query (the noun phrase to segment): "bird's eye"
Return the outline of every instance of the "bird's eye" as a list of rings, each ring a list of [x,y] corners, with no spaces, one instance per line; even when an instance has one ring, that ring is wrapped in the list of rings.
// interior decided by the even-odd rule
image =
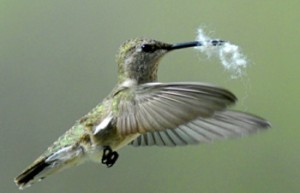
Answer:
[[[154,53],[152,52],[156,51],[156,47],[154,45],[148,44],[143,44],[141,47],[142,51],[148,53]]]

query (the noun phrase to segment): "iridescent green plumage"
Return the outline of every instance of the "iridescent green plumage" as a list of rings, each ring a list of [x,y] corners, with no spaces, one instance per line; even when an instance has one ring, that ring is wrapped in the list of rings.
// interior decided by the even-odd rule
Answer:
[[[55,143],[46,150],[42,155],[42,156],[46,157],[64,147],[68,146],[77,142],[81,140],[80,139],[86,132],[83,125],[78,121],[75,125],[64,134],[58,138],[58,140],[54,142]]]
[[[74,126],[63,135],[14,180],[21,190],[22,189],[58,171],[82,163],[86,160],[91,160],[102,163],[110,167],[114,164],[118,157],[117,150],[128,144],[135,146],[173,146],[197,144],[213,140],[245,135],[270,127],[269,123],[262,118],[246,113],[228,110],[227,108],[236,102],[236,98],[230,91],[208,84],[187,82],[171,83],[157,83],[157,76],[158,65],[161,58],[168,52],[172,50],[202,45],[198,42],[192,42],[181,44],[169,44],[149,39],[139,38],[125,42],[120,48],[117,56],[118,72],[118,83],[109,95],[97,106],[76,122]]]

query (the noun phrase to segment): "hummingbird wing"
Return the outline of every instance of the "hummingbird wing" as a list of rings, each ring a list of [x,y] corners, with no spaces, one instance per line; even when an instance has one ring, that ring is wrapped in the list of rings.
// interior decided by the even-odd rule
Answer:
[[[217,111],[225,109],[228,105],[232,104],[236,101],[236,97],[230,92],[224,89],[213,86],[212,85],[196,83],[147,83],[134,87],[130,87],[127,89],[122,91],[123,95],[122,100],[119,100],[118,107],[117,126],[119,133],[126,135],[126,134],[143,133],[151,131],[163,131],[167,129],[174,129],[199,117],[210,117]]]
[[[147,132],[135,139],[129,144],[137,147],[140,146],[154,146],[152,145],[161,146],[179,146],[192,144],[196,144],[208,142],[219,139],[224,139],[238,137],[247,135],[266,128],[270,127],[270,124],[262,118],[249,114],[241,112],[233,111],[223,111],[219,112],[216,112],[213,117],[208,118],[198,117],[194,120],[193,120],[174,129],[167,129],[163,131],[157,131]]]

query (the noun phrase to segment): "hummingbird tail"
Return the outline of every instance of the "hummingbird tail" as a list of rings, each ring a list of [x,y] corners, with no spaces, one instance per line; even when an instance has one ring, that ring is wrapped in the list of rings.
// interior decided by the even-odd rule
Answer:
[[[21,189],[30,185],[35,177],[48,167],[50,166],[50,164],[45,162],[45,159],[43,159],[37,162],[33,165],[24,171],[18,176],[15,178],[15,182],[17,186]],[[40,179],[42,179],[41,177]]]
[[[79,164],[83,154],[83,148],[79,146],[73,147],[75,146],[71,146],[60,149],[56,152],[49,155],[50,156],[42,157],[38,158],[35,162],[26,169],[19,175],[14,180],[19,189],[23,189],[38,181],[40,181],[46,177],[54,173],[56,173],[66,168]]]

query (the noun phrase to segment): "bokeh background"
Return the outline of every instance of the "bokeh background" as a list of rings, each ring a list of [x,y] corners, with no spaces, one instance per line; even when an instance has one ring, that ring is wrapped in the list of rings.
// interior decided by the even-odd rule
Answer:
[[[299,89],[300,77],[299,49],[300,36],[300,1],[205,1],[201,0],[179,1],[168,0],[112,1],[91,1],[69,0],[27,1],[1,0],[0,7],[0,172],[0,192],[19,192],[12,179],[29,164],[78,119],[103,99],[110,91],[116,82],[116,74],[115,54],[120,44],[127,39],[135,37],[149,37],[171,43],[195,40],[196,28],[203,26],[213,36],[228,40],[240,45],[251,63],[246,76],[241,79],[232,80],[216,59],[208,59],[191,48],[170,53],[162,60],[159,72],[159,78],[161,82],[182,81],[201,81],[214,83],[230,90],[236,94],[240,100],[235,108],[257,114],[270,120],[273,126],[271,130],[250,137],[181,148],[139,148],[127,147],[119,151],[120,157],[116,165],[109,169],[100,164],[88,163],[52,176],[24,191],[35,193],[119,192],[126,193],[206,192],[223,193],[241,192],[246,193],[267,193],[284,192],[295,193],[300,191],[300,150],[299,105],[300,93]]]

